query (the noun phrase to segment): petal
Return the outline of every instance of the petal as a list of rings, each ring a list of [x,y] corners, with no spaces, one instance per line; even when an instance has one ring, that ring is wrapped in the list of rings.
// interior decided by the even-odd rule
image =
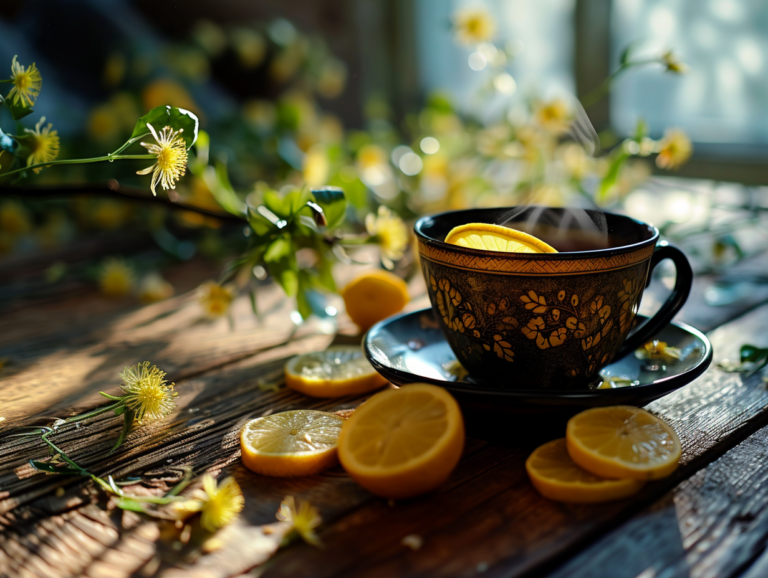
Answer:
[[[151,173],[153,169],[157,166],[157,162],[156,164],[136,172],[137,175],[146,175]]]
[[[158,135],[154,128],[153,128],[151,124],[147,123],[147,126],[152,134],[156,141],[159,141]]]

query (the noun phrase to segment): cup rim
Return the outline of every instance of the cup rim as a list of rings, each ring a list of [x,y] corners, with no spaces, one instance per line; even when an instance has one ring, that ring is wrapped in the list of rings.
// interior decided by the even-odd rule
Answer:
[[[632,252],[656,244],[660,236],[659,230],[654,226],[625,215],[592,209],[582,209],[589,213],[598,213],[629,221],[649,229],[651,233],[650,238],[636,243],[600,249],[581,251],[550,253],[510,253],[465,247],[448,243],[429,236],[421,230],[425,225],[429,221],[456,214],[484,210],[484,208],[471,208],[443,212],[432,215],[423,216],[416,221],[413,229],[419,241],[440,249],[479,256],[509,259],[532,259],[557,260],[595,258]],[[554,210],[563,209],[562,207],[546,207],[531,205],[523,208],[530,209],[541,208]],[[521,207],[497,207],[492,209],[503,211]]]

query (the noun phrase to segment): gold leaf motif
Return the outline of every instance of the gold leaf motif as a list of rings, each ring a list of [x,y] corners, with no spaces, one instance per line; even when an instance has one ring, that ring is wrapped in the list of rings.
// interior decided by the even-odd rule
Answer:
[[[560,345],[565,342],[567,335],[567,329],[561,327],[551,333],[549,338],[549,342],[551,346],[555,347]]]
[[[578,296],[575,293],[571,298],[571,303],[573,307],[574,307],[578,306],[579,300]]]
[[[489,303],[487,307],[487,313],[490,315],[494,315],[496,311],[496,307],[495,303]]]
[[[558,292],[557,299],[562,302],[565,298],[566,294],[565,290],[562,290]]]

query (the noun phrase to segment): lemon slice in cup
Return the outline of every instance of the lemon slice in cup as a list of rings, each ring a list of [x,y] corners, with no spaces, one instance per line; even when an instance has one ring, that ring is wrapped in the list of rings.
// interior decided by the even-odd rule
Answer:
[[[540,239],[524,232],[498,225],[483,223],[472,223],[454,227],[445,238],[446,243],[477,249],[501,252],[534,253],[557,253],[558,251]]]

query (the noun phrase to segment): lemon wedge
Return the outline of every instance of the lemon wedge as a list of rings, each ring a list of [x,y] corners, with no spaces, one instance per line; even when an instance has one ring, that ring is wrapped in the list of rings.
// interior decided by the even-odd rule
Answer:
[[[484,223],[472,223],[454,227],[445,238],[446,243],[477,249],[501,252],[534,253],[557,253],[558,251],[543,241],[529,234],[503,226]]]

